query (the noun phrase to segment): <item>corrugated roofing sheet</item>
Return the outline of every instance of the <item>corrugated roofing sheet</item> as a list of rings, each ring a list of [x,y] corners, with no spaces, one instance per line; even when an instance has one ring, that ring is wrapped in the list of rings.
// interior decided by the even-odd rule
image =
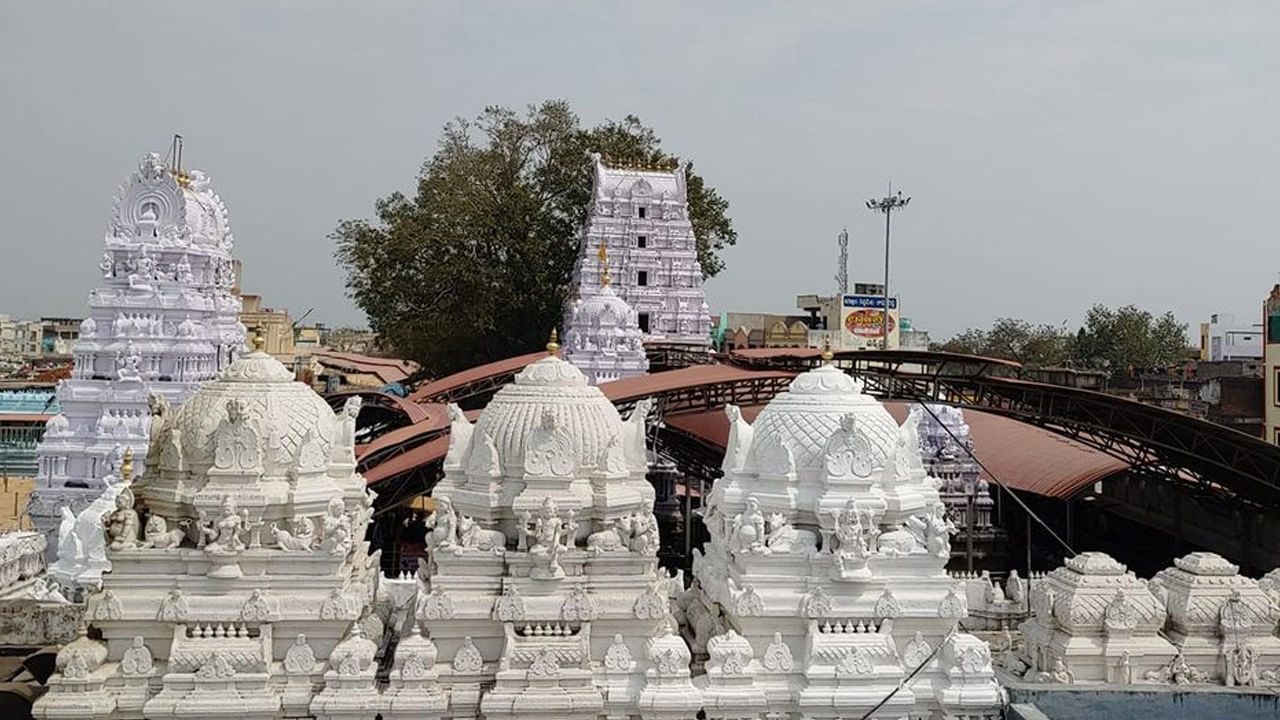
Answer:
[[[401,382],[418,369],[418,365],[410,361],[393,358],[374,357],[360,354],[329,351],[312,352],[312,357],[322,364],[329,365],[346,370],[376,375],[384,383]]]
[[[546,355],[545,350],[502,360],[471,368],[440,378],[420,387],[410,394],[409,399],[416,400],[432,397],[486,378],[516,372]]]

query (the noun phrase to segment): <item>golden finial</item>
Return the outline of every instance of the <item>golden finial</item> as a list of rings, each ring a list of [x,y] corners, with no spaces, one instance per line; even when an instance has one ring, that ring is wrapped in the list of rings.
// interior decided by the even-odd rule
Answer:
[[[602,240],[598,253],[598,256],[601,263],[601,280],[602,286],[607,286],[611,284],[611,277],[607,253],[607,241]]]
[[[133,451],[131,447],[125,449],[122,464],[120,470],[120,477],[122,482],[127,484],[131,481],[133,470]]]
[[[251,341],[255,352],[261,352],[265,344],[264,328],[260,325],[254,327],[252,340]]]
[[[546,345],[547,352],[551,355],[556,355],[561,346],[558,343],[558,332],[554,327],[550,333],[549,341]]]
[[[821,358],[824,363],[830,363],[833,359],[834,355],[831,349],[830,337],[828,336],[824,338],[823,352],[821,354]]]

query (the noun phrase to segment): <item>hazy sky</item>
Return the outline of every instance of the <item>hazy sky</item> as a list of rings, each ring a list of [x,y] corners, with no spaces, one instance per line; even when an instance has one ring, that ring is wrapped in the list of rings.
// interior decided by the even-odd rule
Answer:
[[[907,315],[938,338],[1004,315],[1075,326],[1092,302],[1170,309],[1193,326],[1213,311],[1255,317],[1280,268],[1277,198],[1280,194],[1280,5],[1275,2],[835,2],[347,2],[76,3],[6,0],[0,4],[0,240],[4,251],[0,313],[81,315],[94,283],[114,191],[147,150],[165,151],[175,131],[187,137],[185,164],[209,171],[230,212],[246,292],[262,293],[267,304],[333,324],[364,324],[363,316],[346,297],[327,236],[339,218],[368,216],[377,197],[409,187],[450,117],[475,114],[487,104],[520,106],[550,98],[566,98],[588,123],[633,112],[657,129],[669,150],[687,156],[726,198],[741,240],[707,290],[713,310],[791,311],[796,294],[832,290],[838,231],[849,226],[854,280],[878,281],[883,259],[881,219],[863,207],[891,179],[914,199],[894,223],[893,276]]]

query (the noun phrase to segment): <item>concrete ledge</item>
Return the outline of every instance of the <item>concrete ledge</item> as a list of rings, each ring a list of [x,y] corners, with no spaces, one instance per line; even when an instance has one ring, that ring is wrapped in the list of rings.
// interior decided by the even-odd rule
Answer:
[[[1032,685],[1019,683],[1006,686],[1012,706],[1026,706],[1038,714],[1015,716],[1030,720],[1044,718],[1048,720],[1134,720],[1152,718],[1163,720],[1202,720],[1210,718],[1280,718],[1280,693],[1270,688],[1234,688],[1207,686],[1139,685],[1126,686],[1102,685]]]

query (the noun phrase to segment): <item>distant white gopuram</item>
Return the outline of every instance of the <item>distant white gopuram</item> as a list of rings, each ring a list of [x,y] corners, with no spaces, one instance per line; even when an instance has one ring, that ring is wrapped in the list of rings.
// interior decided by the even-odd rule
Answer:
[[[450,697],[450,717],[593,719],[602,717],[694,718],[702,702],[690,679],[690,655],[671,614],[671,580],[657,567],[658,529],[653,513],[654,491],[646,480],[645,423],[651,404],[641,400],[624,423],[611,402],[575,367],[552,353],[527,367],[489,403],[474,425],[456,420],[442,480],[434,494],[438,508],[430,520],[431,565],[421,575],[417,619],[429,631],[440,653],[434,669]]]
[[[705,661],[705,674],[697,678],[707,718],[779,717],[830,718],[860,717],[879,705],[876,717],[1000,717],[1001,698],[987,644],[956,627],[967,614],[963,585],[945,574],[952,532],[933,480],[924,470],[914,421],[899,427],[880,403],[862,392],[861,384],[828,363],[798,377],[749,424],[735,406],[728,406],[730,433],[721,479],[708,497],[706,523],[712,539],[694,560],[695,586],[680,599],[685,628],[696,658]]]
[[[406,640],[397,655],[396,688],[379,695],[375,685],[375,640],[364,637],[366,609],[378,590],[377,555],[370,555],[364,537],[373,502],[355,468],[349,429],[353,412],[335,411],[280,363],[259,350],[238,358],[152,430],[146,473],[131,482],[127,469],[122,475],[110,510],[98,526],[112,570],[103,576],[103,588],[87,597],[84,632],[58,652],[55,673],[33,711],[36,718],[204,718],[222,716],[248,719],[298,717],[419,717],[438,692],[423,689],[435,655],[424,638]],[[388,714],[378,703],[405,702],[418,713]]]
[[[636,321],[647,342],[706,348],[710,347],[710,316],[704,293],[702,269],[698,260],[696,240],[689,217],[685,165],[681,163],[673,168],[645,168],[608,163],[598,154],[593,154],[594,170],[592,197],[572,284],[584,300],[602,290],[606,257],[601,248],[607,248],[613,290],[636,314]],[[565,327],[572,325],[573,304],[566,308]]]
[[[89,297],[89,311],[75,346],[73,377],[60,383],[57,394],[62,412],[50,419],[38,451],[38,477],[27,510],[37,529],[48,537],[49,560],[58,546],[54,534],[68,512],[77,516],[118,478],[125,449],[133,449],[135,469],[140,472],[155,459],[145,454],[151,429],[202,383],[213,379],[243,350],[244,329],[237,319],[242,303],[232,291],[236,274],[231,254],[233,242],[227,212],[205,173],[168,168],[156,154],[148,154],[118,193],[99,266],[104,281]],[[104,567],[102,558],[67,557],[49,572],[62,583],[94,585]]]

